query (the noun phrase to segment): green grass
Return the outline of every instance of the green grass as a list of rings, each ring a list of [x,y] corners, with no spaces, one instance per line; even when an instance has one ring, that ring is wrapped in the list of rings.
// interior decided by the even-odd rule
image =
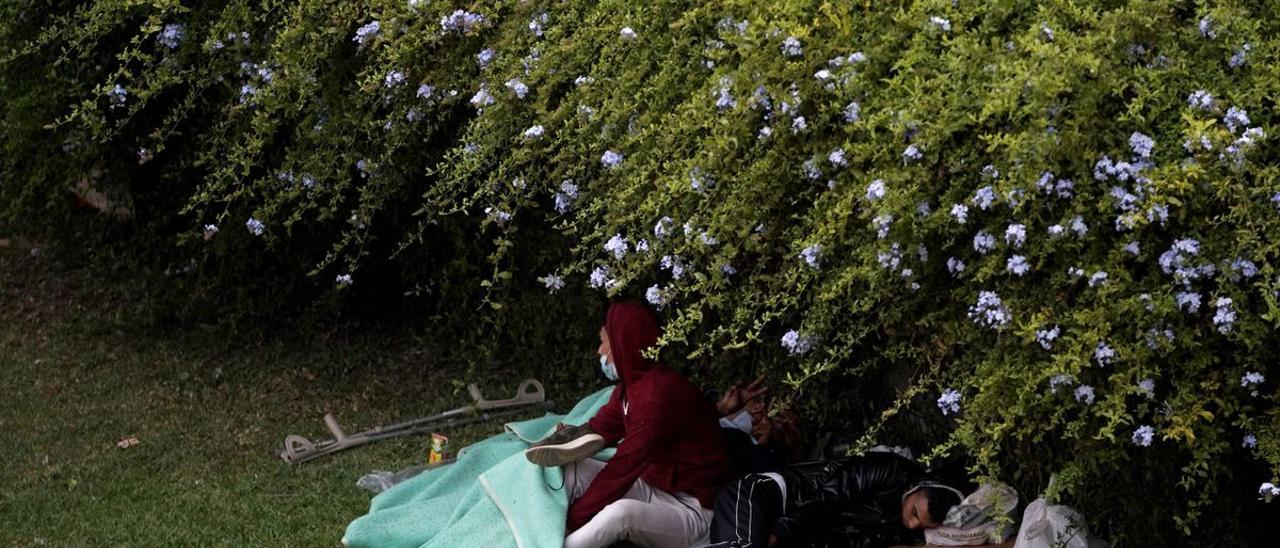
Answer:
[[[298,433],[315,440],[327,437],[321,416],[333,412],[349,432],[453,408],[466,403],[465,381],[478,381],[489,397],[509,397],[519,378],[463,378],[464,366],[438,363],[411,337],[374,330],[353,334],[335,330],[319,335],[249,342],[208,327],[190,332],[138,327],[142,297],[93,279],[91,274],[65,268],[47,254],[33,258],[29,241],[13,240],[0,247],[0,369],[5,387],[0,403],[0,464],[0,546],[175,546],[337,546],[348,522],[367,511],[370,494],[354,485],[360,476],[374,469],[396,470],[425,460],[430,438],[417,436],[384,441],[297,466],[286,465],[272,454],[287,434]],[[448,432],[457,447],[500,430],[498,423],[488,423]],[[134,435],[141,444],[121,450],[116,442]]]

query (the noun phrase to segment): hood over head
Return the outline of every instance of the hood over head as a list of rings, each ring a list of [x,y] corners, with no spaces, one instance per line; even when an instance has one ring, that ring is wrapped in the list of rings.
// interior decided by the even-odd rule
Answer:
[[[611,305],[608,310],[605,325],[614,362],[618,370],[623,387],[660,365],[657,361],[645,359],[642,354],[642,350],[656,345],[660,332],[655,314],[648,306],[635,302],[619,302]]]

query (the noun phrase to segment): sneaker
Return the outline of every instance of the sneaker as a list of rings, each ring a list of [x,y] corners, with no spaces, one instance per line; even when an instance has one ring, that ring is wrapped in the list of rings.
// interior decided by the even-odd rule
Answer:
[[[563,443],[535,446],[528,448],[525,452],[526,458],[531,462],[543,467],[559,466],[589,458],[603,449],[605,445],[604,438],[598,434],[592,433],[587,433]]]
[[[589,433],[595,433],[588,425],[565,425],[557,430],[551,435],[537,442],[531,444],[530,448],[552,445],[558,445],[563,444]]]

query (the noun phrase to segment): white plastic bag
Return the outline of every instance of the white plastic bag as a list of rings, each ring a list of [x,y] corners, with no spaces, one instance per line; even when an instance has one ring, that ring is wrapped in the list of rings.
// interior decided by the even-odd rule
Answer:
[[[1015,541],[1015,548],[1108,548],[1108,543],[1090,535],[1083,516],[1072,508],[1060,505],[1051,505],[1042,497],[1028,505],[1024,512],[1022,524]]]
[[[941,527],[925,530],[926,541],[929,545],[946,546],[969,546],[985,544],[995,541],[1003,541],[1013,533],[1012,514],[1016,509],[1019,498],[1017,492],[1009,486],[999,483],[983,485],[950,510],[944,523]],[[995,517],[1001,515],[1009,517],[1007,524],[1002,531]]]

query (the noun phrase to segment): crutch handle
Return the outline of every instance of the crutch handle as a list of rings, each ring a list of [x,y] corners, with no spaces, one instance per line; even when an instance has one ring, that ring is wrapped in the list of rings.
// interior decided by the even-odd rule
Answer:
[[[323,419],[328,428],[334,437],[335,441],[341,441],[347,437],[344,432],[338,424],[335,417],[331,414],[326,414]]]
[[[468,386],[468,390],[475,401],[474,406],[477,410],[486,410],[545,402],[545,391],[543,385],[535,379],[526,379],[519,385],[515,397],[502,400],[486,400],[477,385],[472,384]]]

